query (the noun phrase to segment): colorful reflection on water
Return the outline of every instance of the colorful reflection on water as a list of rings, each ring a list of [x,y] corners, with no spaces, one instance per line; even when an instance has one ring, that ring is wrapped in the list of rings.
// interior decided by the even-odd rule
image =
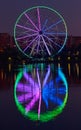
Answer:
[[[18,130],[25,129],[33,129],[37,130],[42,129],[52,129],[59,130],[59,129],[63,130],[70,129],[74,129],[79,130],[81,127],[81,102],[80,104],[81,96],[81,64],[80,62],[72,63],[74,62],[68,63],[64,63],[60,62],[56,64],[56,68],[53,62],[53,64],[32,64],[27,65],[24,61],[23,64],[14,64],[12,63],[11,65],[7,64],[0,64],[0,114],[0,121],[1,123],[0,128],[2,129],[9,128],[7,129],[11,130],[13,125],[13,129],[20,129]],[[62,68],[61,70],[65,75],[68,82],[69,89],[69,93],[68,102],[66,100],[64,108],[60,107],[61,103],[63,103],[65,96],[66,96],[65,91],[61,90],[60,92],[61,85],[60,87],[61,81],[57,82],[59,86],[57,90],[56,81],[56,77],[59,77],[58,72],[59,67]],[[34,97],[35,92],[34,87],[34,85],[30,83],[28,78],[27,80],[23,75],[24,72],[33,80],[34,84],[37,84],[36,92],[38,92],[39,96],[38,100],[34,102],[36,104],[29,108],[28,112],[25,113],[26,107],[28,108],[29,103],[31,102]],[[20,83],[19,82],[23,84],[25,89],[27,89],[27,91],[19,91],[19,88],[16,92],[17,101],[15,102],[13,97],[14,85],[15,81],[17,82],[17,79],[20,72],[22,74],[20,79],[18,79],[18,84]],[[28,96],[27,100],[21,100],[17,97],[24,95],[25,94],[24,99]],[[49,77],[48,78],[45,85],[42,84],[44,84],[47,73]],[[27,85],[27,83],[29,87],[29,85],[32,90],[28,90]],[[60,100],[62,100],[57,102],[56,102],[56,98]],[[32,97],[30,98],[31,95],[30,92],[32,93]],[[30,121],[34,119],[36,121]],[[45,123],[39,123],[41,122],[47,122]],[[40,86],[39,88],[39,83],[40,83],[41,88]],[[62,82],[63,84],[63,80],[61,78]],[[38,79],[39,79],[40,82],[38,82]],[[21,101],[19,103],[18,99],[19,100]],[[38,76],[39,78],[37,78],[37,74]],[[28,118],[24,118],[24,117],[24,116]],[[41,120],[43,117],[43,121]],[[23,87],[20,88],[23,89]],[[62,92],[62,94],[59,93]],[[15,85],[18,86],[17,84]],[[40,95],[39,93],[40,90]],[[48,96],[51,95],[50,97]],[[39,108],[40,105],[40,110]]]
[[[38,120],[42,122],[46,122],[52,119],[53,119],[62,112],[66,104],[68,96],[68,87],[66,78],[60,67],[57,68],[54,64],[45,64],[42,63],[38,64],[32,64],[25,66],[22,68],[20,70],[16,78],[14,90],[14,96],[15,102],[18,108],[18,109],[23,115],[31,120],[36,121]]]
[[[0,65],[0,90],[4,90],[8,89],[12,87],[15,81],[17,76],[18,70],[19,69],[25,65],[25,63],[21,65],[18,65],[14,67],[15,66],[11,63],[10,63],[6,65],[2,64],[4,65]],[[73,63],[63,64],[60,63],[56,64],[57,68],[60,68],[58,67],[62,68],[62,70],[66,76],[69,86],[73,86],[78,87],[81,83],[81,63]],[[34,69],[36,65],[35,63],[32,67],[32,63],[31,65],[30,63],[27,67],[29,68],[27,69],[31,69],[31,72],[33,67],[33,72],[34,70],[33,74],[35,73],[35,69]]]

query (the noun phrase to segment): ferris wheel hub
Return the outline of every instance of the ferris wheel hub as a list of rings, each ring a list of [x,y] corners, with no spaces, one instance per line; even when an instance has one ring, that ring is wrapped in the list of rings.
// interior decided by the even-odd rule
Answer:
[[[40,32],[39,30],[39,35],[42,35],[43,33],[42,29]]]

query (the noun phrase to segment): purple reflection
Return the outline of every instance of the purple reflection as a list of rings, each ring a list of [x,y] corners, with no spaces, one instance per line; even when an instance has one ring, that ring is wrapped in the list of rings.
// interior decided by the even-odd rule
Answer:
[[[18,95],[17,97],[19,102],[23,105],[24,105],[26,113],[27,112],[28,112],[33,109],[36,103],[38,102],[38,111],[37,109],[38,113],[38,119],[40,118],[41,108],[42,94],[41,96],[42,91],[42,87],[45,86],[45,85],[47,82],[50,75],[50,66],[48,66],[48,69],[46,74],[42,83],[41,82],[40,76],[38,68],[36,70],[37,81],[36,81],[27,73],[25,69],[24,68],[23,77],[25,79],[24,82],[20,81],[17,86],[17,95]]]
[[[54,105],[58,106],[62,105],[63,101],[63,96],[67,91],[63,82],[59,74],[60,73],[62,73],[58,71],[56,76],[54,80],[52,79],[51,74],[51,70],[49,64],[48,67],[47,72],[45,72],[46,74],[42,77],[41,78],[41,73],[39,69],[37,68],[35,72],[36,72],[34,76],[36,77],[31,77],[26,71],[26,69],[23,70],[23,75],[22,80],[18,83],[17,88],[17,93],[18,103],[19,101],[21,105],[22,104],[24,108],[26,113],[30,111],[35,109],[36,110],[38,114],[38,119],[40,119],[41,110],[41,106],[42,100],[45,105],[45,109],[49,109],[50,108],[49,103],[50,102]],[[36,109],[37,106],[37,110]]]

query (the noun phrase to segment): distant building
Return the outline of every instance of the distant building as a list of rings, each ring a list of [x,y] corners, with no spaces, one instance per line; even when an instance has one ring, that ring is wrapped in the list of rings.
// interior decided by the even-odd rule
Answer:
[[[0,51],[2,51],[9,47],[9,48],[13,48],[15,44],[14,41],[13,37],[11,36],[7,33],[0,33]]]

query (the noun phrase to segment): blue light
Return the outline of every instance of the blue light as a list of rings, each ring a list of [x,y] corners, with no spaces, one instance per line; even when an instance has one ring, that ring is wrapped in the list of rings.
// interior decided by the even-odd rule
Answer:
[[[57,95],[65,95],[67,92],[67,82],[65,77],[61,70],[62,69],[58,69],[58,74],[56,78],[55,77],[55,82],[52,80],[46,84],[45,83],[45,87],[44,85],[42,91],[42,96],[43,100],[45,103],[47,108],[48,108],[49,102],[50,101],[54,104],[58,105],[62,105],[63,103],[62,99]]]
[[[51,81],[49,83],[44,86],[42,93],[42,97],[45,103],[47,108],[48,108],[48,102],[49,100],[54,103],[60,105],[63,103],[61,99],[55,95],[58,93],[59,94],[65,94],[65,91],[64,90],[60,90],[59,92],[59,88],[56,87],[55,89],[54,83],[55,82]],[[61,89],[62,89],[62,88],[61,87]]]
[[[59,21],[51,25],[46,29],[43,31],[46,31],[50,29],[58,24],[62,22],[62,20],[59,20]]]
[[[43,31],[48,21],[48,19],[46,19],[44,24],[42,28]]]

